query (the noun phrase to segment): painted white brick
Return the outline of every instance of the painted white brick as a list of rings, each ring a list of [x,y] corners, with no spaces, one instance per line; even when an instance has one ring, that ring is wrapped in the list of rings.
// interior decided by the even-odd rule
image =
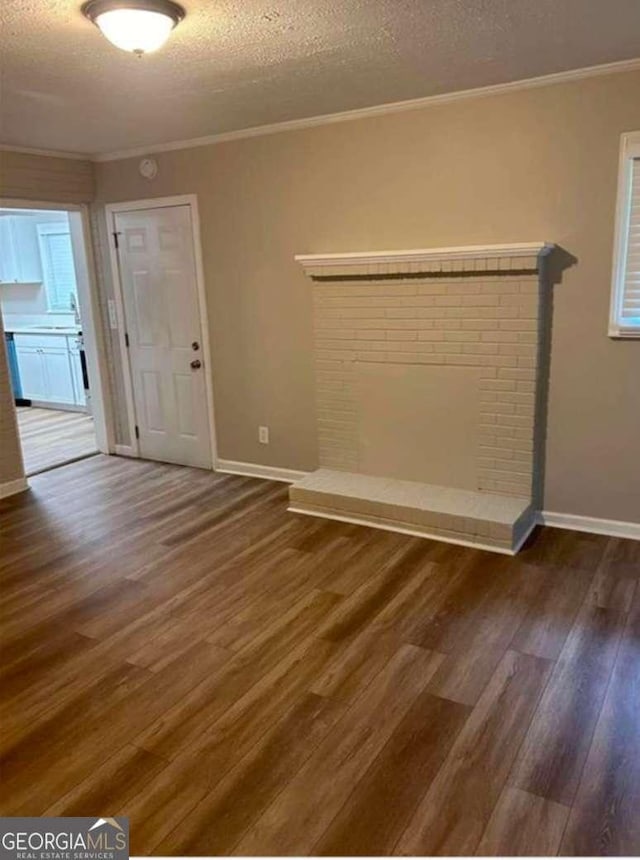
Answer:
[[[448,365],[458,365],[473,366],[474,364],[473,360],[470,356],[464,355],[447,354],[445,357],[446,363]]]
[[[479,333],[474,331],[460,330],[456,329],[452,331],[445,331],[445,340],[449,341],[464,342],[477,342],[480,338]],[[448,321],[451,322],[457,322],[459,326],[459,321]]]
[[[486,379],[480,379],[479,386],[480,390],[493,391],[512,391],[516,390],[516,385],[519,384],[512,380]]]
[[[474,319],[461,319],[461,328],[469,330],[474,330],[486,332],[492,332],[496,330],[496,322],[492,320]]]
[[[495,277],[489,265],[486,277],[472,280],[463,276],[441,280],[315,284],[314,327],[316,334],[317,408],[321,466],[358,470],[357,411],[355,407],[354,362],[374,363],[447,365],[474,368],[481,374],[479,382],[481,403],[477,460],[480,488],[490,492],[508,492],[526,496],[530,492],[532,470],[538,300],[537,278]],[[432,268],[454,271],[455,267],[451,264]],[[378,266],[380,273],[390,267]]]
[[[441,342],[436,344],[436,348],[439,353],[456,354],[462,353],[462,344],[454,342]]]
[[[463,346],[463,352],[471,354],[485,355],[498,354],[498,345],[490,343],[465,343]]]
[[[428,296],[444,295],[447,291],[447,285],[443,283],[425,283],[421,284],[418,284],[417,291],[419,295],[430,295]]]
[[[519,282],[509,281],[510,282],[502,281],[483,283],[480,290],[483,293],[500,295],[518,293],[520,288]]]
[[[505,367],[498,370],[498,378],[507,378],[526,381],[535,380],[535,370],[522,368],[509,367]]]
[[[435,302],[436,306],[441,307],[447,307],[462,306],[463,301],[461,296],[449,295],[445,295],[441,296],[435,296]]]
[[[386,335],[386,331],[383,329],[366,329],[364,330],[360,330],[354,333],[357,337],[358,340],[376,340],[381,341],[385,339]]]
[[[518,342],[519,334],[515,332],[496,330],[493,326],[490,331],[485,331],[481,332],[481,339],[484,341],[496,343],[514,343]]]
[[[424,318],[429,319],[436,318],[438,315],[444,315],[442,308],[439,313],[437,308],[396,307],[386,308],[386,316],[389,318],[408,318],[412,319],[417,318]]]
[[[535,355],[536,350],[534,345],[517,343],[516,344],[510,343],[500,344],[499,349],[499,353],[503,355],[508,355],[525,356],[530,357]]]
[[[415,330],[401,330],[397,331],[386,331],[386,341],[415,341],[418,337],[418,332]]]
[[[371,352],[363,351],[361,352],[357,352],[356,355],[358,361],[367,362],[379,362],[384,361],[386,357],[386,353],[382,352]]]
[[[517,318],[519,319],[499,320],[498,325],[499,329],[518,331],[535,331],[537,328],[537,322],[536,318],[524,319]]]
[[[470,281],[466,282],[455,282],[451,284],[447,292],[453,295],[461,295],[465,296],[470,295],[477,295],[481,293],[483,285],[479,283]]]
[[[501,302],[501,298],[499,295],[489,294],[480,294],[478,295],[465,296],[463,299],[463,305],[466,307],[481,307],[496,306]],[[502,298],[507,298],[503,296]]]

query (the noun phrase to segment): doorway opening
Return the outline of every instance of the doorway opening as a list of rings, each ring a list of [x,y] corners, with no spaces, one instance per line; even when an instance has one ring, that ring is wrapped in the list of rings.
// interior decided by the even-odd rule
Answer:
[[[0,206],[0,308],[25,472],[28,477],[108,449],[102,393],[97,356],[97,339],[91,297],[89,253],[85,213],[80,206],[72,209],[50,205],[9,203]]]

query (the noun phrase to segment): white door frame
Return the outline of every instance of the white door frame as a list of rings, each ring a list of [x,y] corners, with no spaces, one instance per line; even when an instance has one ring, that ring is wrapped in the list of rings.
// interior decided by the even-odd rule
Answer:
[[[130,442],[130,446],[116,446],[116,452],[134,457],[140,457],[139,443],[135,436],[136,416],[133,392],[133,379],[129,351],[125,343],[126,320],[118,257],[113,237],[115,229],[115,217],[118,213],[188,205],[190,210],[201,338],[204,369],[212,469],[217,466],[217,452],[212,371],[211,366],[212,361],[210,344],[208,315],[205,286],[197,195],[188,194],[123,202],[105,205],[109,249],[113,288],[118,324],[118,337],[123,371],[125,395]]]
[[[90,384],[92,410],[97,446],[100,452],[108,454],[113,451],[115,436],[113,416],[113,406],[108,385],[108,363],[100,320],[100,305],[95,270],[88,205],[65,202],[39,201],[10,198],[0,198],[0,207],[7,209],[64,211],[70,215],[70,229],[83,332],[85,354]]]

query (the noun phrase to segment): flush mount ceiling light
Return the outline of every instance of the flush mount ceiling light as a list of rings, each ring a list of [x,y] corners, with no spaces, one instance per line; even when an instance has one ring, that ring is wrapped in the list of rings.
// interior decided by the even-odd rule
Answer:
[[[172,0],[90,0],[82,6],[82,13],[99,28],[105,37],[118,48],[140,55],[157,50],[165,43],[171,31],[185,16],[185,10]]]

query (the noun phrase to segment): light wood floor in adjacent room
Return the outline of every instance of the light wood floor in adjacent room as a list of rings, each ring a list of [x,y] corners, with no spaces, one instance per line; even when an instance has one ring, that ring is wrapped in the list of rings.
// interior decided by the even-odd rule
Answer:
[[[26,473],[30,475],[63,463],[89,455],[97,452],[93,418],[83,413],[35,407],[18,407],[17,411],[20,436]]]
[[[640,543],[551,529],[541,530],[517,559],[286,513],[287,485],[100,455],[35,477],[32,491],[0,502],[2,645],[0,735],[2,815],[130,816],[132,854],[242,855],[471,854],[640,854]]]

